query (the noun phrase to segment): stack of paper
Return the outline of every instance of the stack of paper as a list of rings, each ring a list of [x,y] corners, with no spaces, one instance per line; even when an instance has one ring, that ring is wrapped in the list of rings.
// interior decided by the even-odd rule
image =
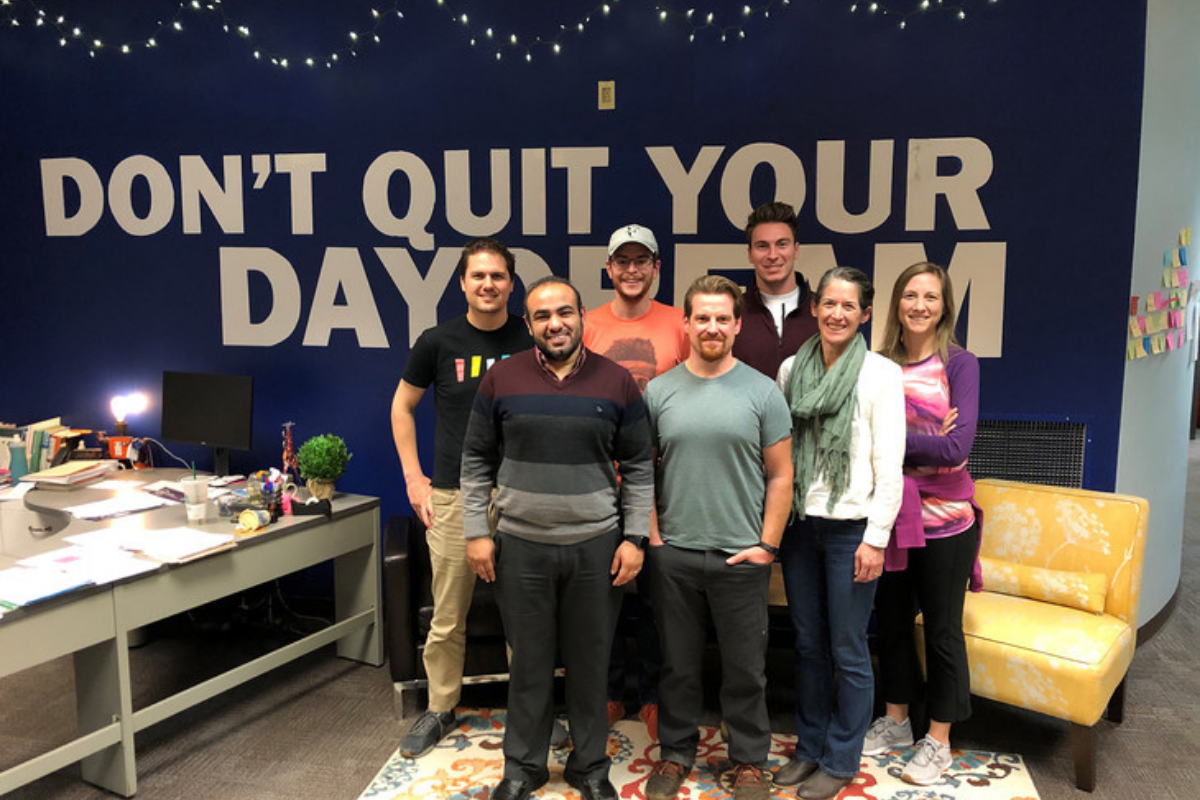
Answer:
[[[67,572],[51,569],[18,566],[0,571],[0,607],[10,610],[58,595],[91,584],[90,580],[78,572]]]
[[[24,567],[73,573],[97,585],[101,585],[160,568],[160,564],[146,559],[136,557],[133,553],[111,547],[85,547],[75,545],[65,547],[20,560],[18,564]]]
[[[161,563],[180,564],[233,548],[237,544],[233,534],[207,532],[185,527],[152,530],[114,527],[65,537],[67,542],[87,548],[116,548],[132,552]]]
[[[96,480],[116,469],[118,462],[110,460],[85,461],[69,461],[58,466],[25,475],[21,480],[34,483],[40,488],[65,488]]]
[[[136,492],[129,492],[109,499],[68,507],[63,509],[77,518],[96,520],[125,515],[160,507],[166,505],[166,501],[160,498]]]
[[[237,545],[233,534],[205,532],[186,527],[177,528],[143,531],[144,535],[137,551],[143,556],[164,563],[180,564],[230,549]]]

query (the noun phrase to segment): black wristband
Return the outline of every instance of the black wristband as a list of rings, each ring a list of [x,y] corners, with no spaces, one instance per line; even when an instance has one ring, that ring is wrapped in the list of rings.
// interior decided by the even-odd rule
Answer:
[[[624,541],[633,544],[643,551],[647,549],[649,542],[649,536],[624,536]]]
[[[777,557],[779,553],[779,548],[764,541],[760,540],[755,546],[759,547],[771,555]]]

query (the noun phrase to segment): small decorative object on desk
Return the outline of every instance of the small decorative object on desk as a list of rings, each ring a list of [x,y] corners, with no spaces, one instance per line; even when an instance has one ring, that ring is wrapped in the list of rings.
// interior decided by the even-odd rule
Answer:
[[[308,439],[300,446],[296,456],[301,477],[306,479],[308,488],[313,497],[329,500],[333,497],[335,481],[341,477],[352,454],[348,452],[344,440],[333,434],[323,434]]]
[[[245,509],[239,513],[237,532],[247,533],[259,530],[269,524],[272,520],[269,512],[262,509]]]

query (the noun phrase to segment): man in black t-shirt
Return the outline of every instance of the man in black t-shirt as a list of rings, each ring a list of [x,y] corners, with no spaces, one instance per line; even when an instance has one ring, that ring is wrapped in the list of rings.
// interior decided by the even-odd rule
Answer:
[[[416,341],[392,401],[391,414],[393,435],[403,470],[409,502],[426,527],[431,562],[434,611],[424,650],[424,665],[428,680],[428,707],[403,738],[400,749],[403,755],[414,759],[430,751],[455,724],[454,710],[460,698],[464,660],[466,620],[476,577],[466,560],[459,483],[462,443],[475,393],[486,370],[498,361],[533,345],[523,318],[508,315],[507,304],[515,282],[515,261],[511,252],[496,239],[476,239],[465,246],[459,264],[460,284],[468,304],[467,314],[426,330]],[[437,413],[432,480],[424,474],[418,457],[415,409],[428,388],[432,385]]]

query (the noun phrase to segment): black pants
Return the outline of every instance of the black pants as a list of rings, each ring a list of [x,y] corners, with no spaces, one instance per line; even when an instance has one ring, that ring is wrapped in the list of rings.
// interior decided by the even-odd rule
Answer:
[[[703,664],[709,619],[715,628],[722,667],[720,698],[722,717],[728,731],[728,754],[734,763],[764,764],[770,747],[770,726],[765,694],[765,659],[767,642],[769,567],[746,562],[731,566],[725,564],[726,554],[715,551],[695,551],[665,545],[647,549],[656,618],[662,646],[663,666],[659,688],[659,736],[662,758],[691,768],[699,740],[699,723],[703,708]]]
[[[608,700],[623,701],[625,696],[627,676],[630,672],[635,673],[638,700],[642,705],[658,703],[658,687],[662,664],[660,640],[654,618],[653,606],[649,578],[639,582],[635,591],[624,591],[616,634],[614,638],[608,674]],[[626,622],[633,626],[638,658],[634,659],[622,630]]]
[[[956,723],[970,718],[970,676],[962,624],[965,595],[977,552],[980,532],[976,523],[966,530],[950,537],[928,540],[925,547],[908,550],[908,569],[901,572],[885,572],[880,581],[876,597],[880,672],[885,701],[894,704],[911,704],[921,683],[914,638],[914,619],[918,610],[923,613],[927,674],[927,705],[929,717],[940,722]]]
[[[582,543],[563,545],[541,544],[502,534],[497,535],[496,595],[507,638],[512,650],[508,699],[508,723],[504,740],[505,778],[541,783],[545,780],[553,720],[554,671],[559,654],[566,672],[566,706],[573,746],[565,771],[583,778],[608,776],[606,693],[607,667],[621,594],[613,586],[609,569],[622,536],[615,530]]]

